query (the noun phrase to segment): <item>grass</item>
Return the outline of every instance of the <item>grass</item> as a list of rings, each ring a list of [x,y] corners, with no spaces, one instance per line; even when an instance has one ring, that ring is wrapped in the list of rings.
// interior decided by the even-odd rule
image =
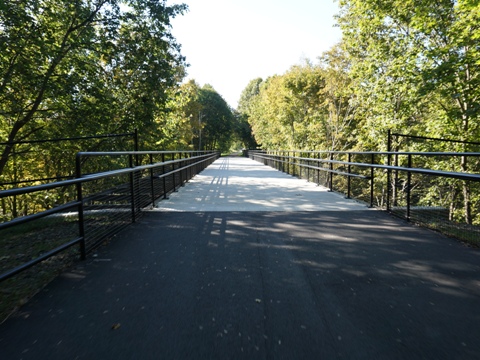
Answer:
[[[448,237],[458,240],[463,243],[473,247],[480,247],[480,227],[478,226],[455,222],[451,221],[446,218],[439,218],[428,216],[423,216],[417,212],[411,218],[411,222],[423,227],[436,231]],[[405,215],[403,212],[394,212],[395,215],[404,219]]]
[[[47,217],[20,226],[0,231],[0,274],[36,258],[44,253],[53,249],[68,241],[78,237],[78,225],[76,217]],[[72,247],[9,279],[0,283],[0,323],[26,302],[52,280],[62,271],[73,263],[78,257],[78,247]]]
[[[455,238],[471,246],[476,247],[480,247],[480,230],[478,226],[474,226],[465,224],[456,224],[452,222],[422,222],[421,225],[430,228],[443,234],[447,236]]]

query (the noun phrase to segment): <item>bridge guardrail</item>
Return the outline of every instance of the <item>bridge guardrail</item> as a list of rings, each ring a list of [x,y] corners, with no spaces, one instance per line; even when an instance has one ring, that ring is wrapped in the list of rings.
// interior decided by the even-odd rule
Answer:
[[[331,191],[343,193],[349,198],[360,200],[372,207],[382,208],[395,215],[431,228],[476,245],[480,247],[480,174],[475,172],[463,172],[457,170],[469,160],[473,169],[480,169],[480,153],[466,152],[362,152],[326,151],[248,150],[249,157],[279,170],[326,187]],[[446,167],[458,171],[446,171]]]
[[[4,248],[25,252],[25,247],[35,248],[34,244],[35,240],[29,240],[27,234],[19,228],[40,219],[51,219],[60,218],[63,225],[64,219],[69,218],[68,223],[77,223],[77,233],[72,237],[72,226],[68,226],[68,234],[59,231],[55,235],[59,237],[59,244],[53,248],[37,250],[41,253],[21,254],[12,255],[0,252],[0,258],[5,259],[18,258],[20,264],[10,269],[1,268],[0,283],[76,245],[80,246],[80,259],[85,259],[86,255],[101,244],[105,237],[112,235],[141,216],[141,209],[151,204],[161,197],[166,198],[169,193],[175,190],[210,164],[220,156],[216,151],[132,151],[130,152],[81,152],[76,155],[76,178],[45,184],[0,191],[0,200],[13,199],[24,194],[39,194],[39,196],[49,196],[48,191],[69,192],[69,198],[73,193],[75,198],[49,209],[44,209],[0,223],[0,244]],[[122,166],[120,161],[115,164],[121,168],[85,173],[89,158],[115,157],[127,159],[128,166]],[[16,242],[27,242],[32,241],[19,250]],[[43,242],[51,243],[50,239],[42,239]],[[5,232],[13,230],[13,235]],[[73,239],[65,240],[70,235]],[[9,237],[14,240],[9,244]],[[35,230],[32,235],[35,239]],[[50,226],[48,221],[46,227]]]

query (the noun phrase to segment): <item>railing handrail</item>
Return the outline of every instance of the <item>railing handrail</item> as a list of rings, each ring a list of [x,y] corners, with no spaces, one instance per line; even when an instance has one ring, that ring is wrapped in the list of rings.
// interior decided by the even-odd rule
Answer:
[[[304,151],[302,150],[249,150],[249,152],[269,154],[270,155],[275,155],[268,152],[289,153],[307,153],[330,154],[339,154],[366,155],[401,155],[428,156],[480,156],[480,152],[406,152],[384,151],[344,151],[322,150],[317,151],[313,150]]]
[[[39,191],[43,191],[65,186],[69,186],[109,177],[145,170],[161,166],[166,166],[171,164],[185,161],[187,159],[177,159],[175,160],[171,160],[149,164],[124,168],[116,170],[111,170],[103,172],[91,174],[85,174],[80,177],[72,179],[58,181],[49,183],[5,190],[0,190],[0,198],[25,194]],[[215,153],[211,153],[188,158],[189,160],[208,157],[209,155],[213,155]],[[126,152],[122,155],[140,155],[141,153],[150,154],[150,152]],[[80,152],[76,154],[83,156],[86,154],[90,155],[91,153]],[[108,153],[102,154],[108,156]]]
[[[204,155],[209,154],[217,153],[217,150],[188,150],[184,151],[180,150],[177,151],[173,150],[169,150],[167,151],[119,151],[97,152],[78,152],[76,156],[111,156],[134,155],[148,155],[153,154],[151,155],[172,154],[184,154],[199,153],[203,153]]]
[[[299,157],[283,156],[281,157],[292,159],[323,163],[347,165],[354,166],[372,168],[406,172],[417,173],[428,175],[438,176],[458,179],[463,180],[480,181],[480,174],[463,172],[457,172],[410,167],[367,163],[351,162],[338,160],[322,159]],[[261,153],[264,155],[257,155],[258,157],[268,159],[272,158],[280,155]],[[318,170],[321,170],[329,172],[335,172],[326,168],[318,167]],[[306,165],[304,164],[289,163],[301,167],[306,167]],[[413,153],[409,153],[409,155],[414,155]],[[367,153],[371,155],[375,153]],[[477,156],[480,156],[479,152]]]

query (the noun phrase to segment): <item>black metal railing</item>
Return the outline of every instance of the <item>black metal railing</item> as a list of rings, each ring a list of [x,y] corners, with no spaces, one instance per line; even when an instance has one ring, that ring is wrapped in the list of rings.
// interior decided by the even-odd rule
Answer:
[[[97,247],[107,238],[138,219],[145,207],[154,205],[159,198],[164,198],[209,165],[220,156],[216,151],[184,151],[180,152],[166,151],[132,151],[130,152],[86,152],[78,153],[76,159],[76,178],[40,185],[0,191],[0,201],[5,201],[24,195],[34,194],[40,199],[55,195],[58,201],[56,206],[46,210],[37,205],[38,211],[0,223],[0,256],[2,260],[0,282],[10,278],[75,246],[79,247],[81,259],[85,259],[86,255]],[[12,258],[17,264],[11,266]],[[38,220],[43,223],[35,225]],[[62,198],[67,200],[61,203]]]
[[[354,152],[332,151],[255,151],[249,150],[249,157],[279,170],[326,187],[330,190],[345,194],[347,198],[352,198],[365,202],[370,206],[384,209],[395,215],[480,246],[480,153],[430,152]],[[469,171],[461,170],[469,163]]]
[[[113,144],[107,142],[104,146],[113,146],[118,150],[129,150],[128,148],[138,151],[139,145],[139,138],[138,129],[131,133],[120,133],[88,136],[68,137],[34,140],[24,140],[9,142],[0,142],[0,148],[7,147],[11,149],[11,154],[14,164],[12,168],[10,176],[17,180],[6,181],[0,182],[0,186],[7,190],[9,186],[14,187],[25,184],[45,183],[45,182],[71,179],[75,177],[69,172],[62,175],[51,176],[38,178],[39,177],[16,179],[23,174],[18,174],[17,157],[19,157],[23,163],[28,156],[33,154],[33,159],[29,160],[40,165],[39,161],[44,161],[43,166],[38,166],[38,169],[45,169],[45,163],[52,160],[52,158],[39,157],[38,154],[46,150],[33,146],[38,146],[42,144],[54,144],[54,149],[62,149],[62,156],[54,159],[58,161],[69,161],[68,154],[71,153],[72,159],[77,151],[72,148],[65,154],[65,144],[76,144],[75,148],[82,149],[89,148],[96,151],[101,151],[101,146],[103,141],[117,141]],[[21,145],[30,146],[28,149],[16,149]],[[93,143],[87,144],[91,141],[96,141]]]

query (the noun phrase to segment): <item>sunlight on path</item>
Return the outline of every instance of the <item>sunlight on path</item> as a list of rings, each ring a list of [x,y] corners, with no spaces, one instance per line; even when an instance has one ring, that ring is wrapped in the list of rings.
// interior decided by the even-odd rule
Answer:
[[[367,206],[350,199],[345,199],[342,195],[329,191],[325,188],[309,182],[288,175],[247,158],[237,157],[224,157],[217,160],[200,174],[196,176],[176,193],[171,194],[169,199],[160,201],[154,210],[167,211],[199,212],[210,211],[331,211],[356,210],[368,210]]]

